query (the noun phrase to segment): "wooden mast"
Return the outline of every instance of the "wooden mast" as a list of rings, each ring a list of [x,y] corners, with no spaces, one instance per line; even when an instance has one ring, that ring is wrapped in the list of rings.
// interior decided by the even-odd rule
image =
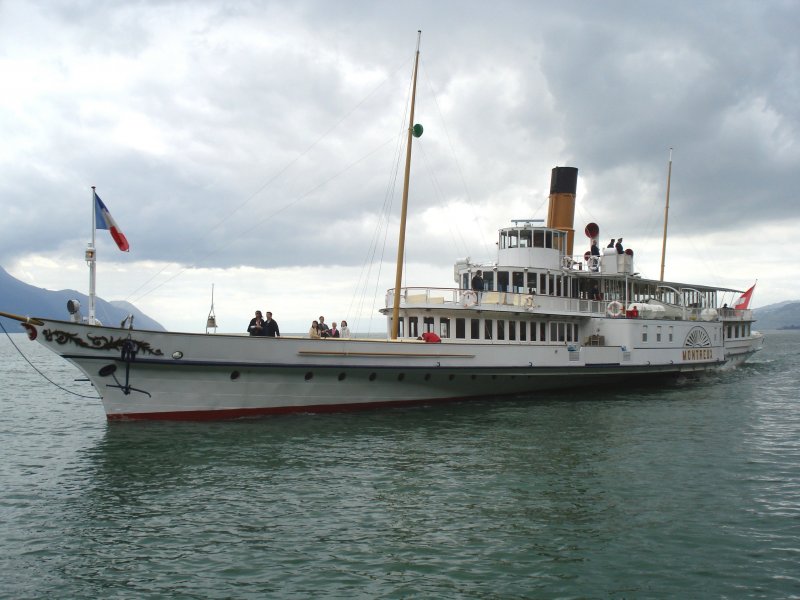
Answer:
[[[665,215],[664,224],[661,261],[660,280],[664,281],[665,258],[667,235],[668,216],[670,193],[671,174],[672,164],[672,148],[670,148],[669,158],[668,177],[666,195]]]
[[[421,31],[419,29],[412,83],[412,90],[409,121],[403,193],[397,256],[396,273],[393,302],[391,339],[396,341],[399,331],[399,314],[400,292],[402,280],[406,223],[410,173],[412,140],[414,129],[414,114],[416,89]]]

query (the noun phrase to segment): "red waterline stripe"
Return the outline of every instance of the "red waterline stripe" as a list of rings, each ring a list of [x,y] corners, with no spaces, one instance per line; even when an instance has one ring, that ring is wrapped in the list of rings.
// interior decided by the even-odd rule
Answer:
[[[271,415],[281,415],[303,413],[325,413],[350,412],[388,407],[403,407],[462,401],[473,399],[486,399],[484,398],[454,397],[450,398],[410,400],[322,405],[224,409],[216,410],[182,411],[135,413],[107,414],[107,421],[148,420],[171,420],[194,421],[225,420]]]

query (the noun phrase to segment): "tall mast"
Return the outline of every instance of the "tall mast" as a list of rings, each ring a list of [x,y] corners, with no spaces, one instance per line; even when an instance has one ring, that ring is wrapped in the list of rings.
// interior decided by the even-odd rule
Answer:
[[[401,214],[397,256],[396,273],[393,303],[391,339],[396,340],[399,332],[399,314],[400,292],[403,270],[405,236],[411,159],[412,138],[414,134],[414,112],[421,32],[419,29],[413,75],[407,146]]]
[[[668,217],[670,193],[672,162],[672,148],[670,148],[669,158],[668,177],[666,195],[664,226],[661,261],[660,280],[664,281],[665,258],[667,235]]]

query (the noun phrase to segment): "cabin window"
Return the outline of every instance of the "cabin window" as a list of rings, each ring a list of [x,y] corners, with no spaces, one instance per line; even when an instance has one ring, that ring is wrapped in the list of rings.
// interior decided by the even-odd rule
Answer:
[[[539,325],[539,341],[543,342],[547,341],[546,335],[547,329],[546,325],[547,326],[546,322],[542,321]]]
[[[516,293],[525,293],[525,276],[524,272],[520,271],[515,271],[512,275],[512,291]]]
[[[535,342],[537,339],[537,334],[538,324],[535,322],[531,322],[530,325],[530,341]]]
[[[556,287],[556,291],[555,295],[558,296],[562,296],[563,288],[562,290],[563,281],[563,277],[559,276],[556,276],[555,279]]]
[[[418,328],[418,317],[408,317],[408,337],[419,337]]]
[[[557,325],[555,322],[551,322],[550,325],[550,334],[549,341],[553,342],[557,340],[558,338],[558,330]]]
[[[532,246],[532,232],[528,230],[520,231],[520,247],[528,247]]]
[[[647,342],[648,340],[648,326],[643,324],[642,329],[642,342]]]
[[[668,329],[668,342],[670,342],[670,344],[673,340],[673,326],[669,326]]]
[[[535,248],[544,248],[544,231],[538,229],[533,232],[533,244]]]
[[[497,320],[497,339],[500,340],[505,340],[505,322],[502,320]]]
[[[398,337],[405,337],[404,333],[405,327],[404,317],[399,317],[398,322]]]
[[[527,273],[526,276],[526,289],[527,293],[532,294],[536,292],[537,282],[537,275],[534,273]]]
[[[459,339],[465,339],[466,335],[465,318],[458,318],[455,320],[456,338]]]
[[[484,322],[484,339],[490,340],[493,339],[493,321],[490,319],[486,319]]]
[[[541,273],[539,278],[540,282],[539,284],[538,293],[542,295],[547,294],[547,276],[545,273]]]
[[[439,334],[441,338],[450,338],[450,318],[440,318],[440,332]]]
[[[550,295],[554,295],[555,287],[555,276],[551,274],[551,275],[548,276],[548,294]]]
[[[471,319],[471,339],[480,339],[480,319]]]
[[[528,327],[527,323],[523,322],[519,322],[519,340],[522,341],[527,341],[527,331]]]
[[[573,341],[578,342],[579,340],[579,335],[578,324],[574,322],[573,327]]]
[[[514,321],[509,321],[508,324],[508,338],[511,342],[516,340],[516,334],[517,326],[516,328],[517,323]]]
[[[508,234],[508,248],[515,248],[519,246],[518,237],[518,231],[509,231]]]
[[[727,327],[727,339],[731,339],[732,337],[732,327],[733,326],[729,325]]]
[[[423,328],[425,332],[435,332],[435,321],[433,317],[423,317]]]
[[[656,331],[656,342],[661,342],[662,340],[662,328],[661,326],[657,326]]]
[[[506,248],[506,232],[502,231],[499,235],[499,246],[502,250]]]
[[[553,248],[553,235],[552,231],[546,231],[545,234],[545,247],[548,248]]]
[[[497,279],[497,291],[508,291],[509,281],[509,273],[504,271],[500,271],[496,273]]]
[[[484,285],[484,290],[490,291],[495,290],[494,282],[495,276],[494,272],[490,271],[486,271],[483,273]]]
[[[471,281],[470,274],[465,272],[462,276],[462,283],[461,288],[464,289],[471,289]]]

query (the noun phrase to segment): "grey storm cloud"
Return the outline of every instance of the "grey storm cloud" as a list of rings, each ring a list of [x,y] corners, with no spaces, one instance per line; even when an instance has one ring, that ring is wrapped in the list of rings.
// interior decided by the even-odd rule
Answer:
[[[532,214],[547,195],[551,166],[577,165],[586,192],[584,213],[627,233],[658,217],[663,207],[668,147],[676,147],[671,222],[686,234],[751,227],[798,217],[793,186],[800,162],[798,143],[800,7],[794,2],[544,3],[413,2],[402,7],[370,2],[226,3],[66,3],[54,9],[47,3],[0,4],[0,67],[7,92],[1,102],[0,194],[6,211],[0,227],[0,265],[27,253],[52,251],[85,242],[91,185],[95,185],[141,259],[173,261],[196,266],[359,264],[388,204],[398,205],[400,185],[394,178],[403,125],[416,29],[424,29],[417,118],[427,129],[414,154],[411,230],[417,260],[490,252],[491,244],[453,241],[458,232],[434,236],[422,215],[427,209],[470,205],[488,240],[502,223],[481,220],[489,206],[522,201]]]

